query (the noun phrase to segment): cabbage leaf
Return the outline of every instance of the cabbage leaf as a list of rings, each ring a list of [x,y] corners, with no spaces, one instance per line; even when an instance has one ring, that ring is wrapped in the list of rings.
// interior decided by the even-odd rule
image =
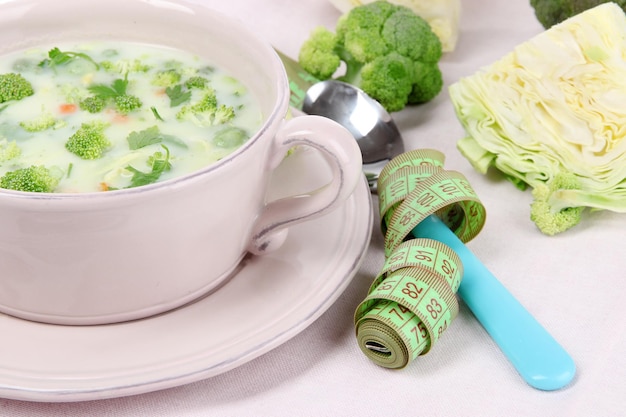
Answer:
[[[550,197],[552,210],[556,211],[571,207],[587,207],[626,213],[626,16],[621,8],[613,3],[605,3],[588,10],[561,23],[519,45],[503,58],[467,77],[462,78],[448,88],[456,114],[467,135],[456,146],[480,173],[485,173],[491,167],[495,167],[521,188],[528,186],[533,188],[550,182],[560,173],[576,175],[580,189],[561,190]]]

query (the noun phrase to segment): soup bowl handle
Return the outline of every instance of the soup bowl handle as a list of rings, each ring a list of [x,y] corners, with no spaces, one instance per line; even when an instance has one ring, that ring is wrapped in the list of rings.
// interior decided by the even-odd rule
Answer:
[[[284,121],[274,138],[274,147],[269,163],[272,170],[278,166],[291,148],[303,146],[310,147],[318,151],[328,164],[332,176],[329,182],[317,189],[306,193],[282,198],[267,204],[255,221],[248,250],[252,253],[258,255],[270,252],[280,247],[286,239],[288,227],[326,214],[340,206],[354,191],[357,184],[363,177],[361,152],[352,134],[342,126],[327,118],[311,115],[305,115]]]

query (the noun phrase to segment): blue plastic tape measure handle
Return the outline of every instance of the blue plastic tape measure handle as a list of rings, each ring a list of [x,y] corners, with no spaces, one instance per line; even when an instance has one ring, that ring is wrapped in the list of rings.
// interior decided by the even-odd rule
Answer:
[[[574,377],[576,369],[574,361],[564,349],[496,278],[452,231],[436,215],[431,215],[414,228],[412,233],[415,237],[430,238],[441,242],[449,246],[459,255],[465,270],[458,292],[461,298],[528,384],[540,390],[557,390],[569,384]]]

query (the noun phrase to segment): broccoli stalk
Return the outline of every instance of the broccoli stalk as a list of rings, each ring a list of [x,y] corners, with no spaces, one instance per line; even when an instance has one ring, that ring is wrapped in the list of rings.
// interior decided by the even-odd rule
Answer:
[[[49,169],[43,166],[31,166],[27,168],[23,168],[8,172],[0,178],[0,188],[8,189],[12,190],[30,192],[39,192],[50,193],[54,191],[58,184],[60,179]]]
[[[427,22],[407,7],[382,1],[378,1],[354,8],[338,20],[335,33],[321,27],[314,29],[309,38],[303,44],[299,53],[299,61],[303,68],[312,75],[322,80],[331,78],[340,66],[342,61],[345,65],[345,74],[336,78],[361,88],[370,96],[378,101],[389,111],[399,111],[408,104],[422,103],[433,99],[443,88],[443,79],[438,63],[442,55],[442,44]]]
[[[31,96],[35,93],[30,82],[21,75],[16,73],[8,73],[6,74],[0,74],[0,103],[1,103],[13,100],[20,100],[26,97]]]
[[[531,205],[530,217],[542,233],[551,236],[562,232],[578,224],[581,220],[584,207],[580,206],[568,207],[562,207],[565,202],[558,196],[566,190],[581,190],[581,184],[577,176],[571,173],[558,172],[549,182],[536,185],[532,192],[534,199]]]

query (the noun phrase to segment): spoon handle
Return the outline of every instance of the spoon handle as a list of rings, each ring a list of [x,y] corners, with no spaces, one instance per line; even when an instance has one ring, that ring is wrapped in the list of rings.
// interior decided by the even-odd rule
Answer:
[[[304,100],[308,89],[320,81],[308,73],[301,67],[299,63],[282,52],[275,48],[275,51],[281,60],[285,69],[289,81],[290,93],[290,106],[298,110],[302,110]]]
[[[429,238],[440,241],[451,247],[458,255],[463,263],[464,273],[458,292],[462,299],[527,383],[535,388],[548,391],[560,389],[565,386],[573,379],[575,372],[575,365],[572,359],[564,349],[536,320],[437,216],[431,215],[411,231],[417,237]]]

